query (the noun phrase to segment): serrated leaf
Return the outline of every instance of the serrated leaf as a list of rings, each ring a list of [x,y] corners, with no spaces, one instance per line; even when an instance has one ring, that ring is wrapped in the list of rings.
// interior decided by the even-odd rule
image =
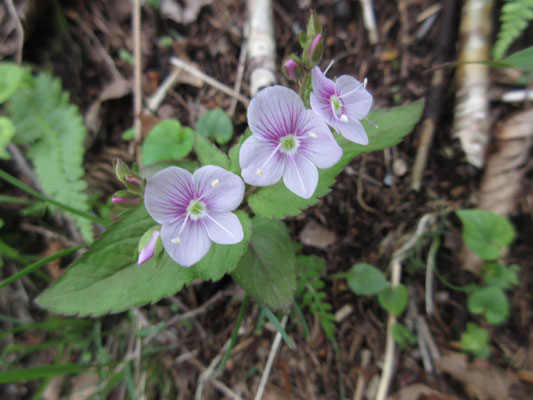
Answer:
[[[76,106],[69,104],[69,94],[62,91],[60,81],[45,73],[40,73],[33,81],[32,85],[25,86],[16,91],[7,103],[8,114],[15,127],[14,143],[29,145],[27,155],[33,162],[37,176],[46,194],[55,200],[83,211],[90,211],[88,196],[84,191],[87,185],[83,180],[84,171],[82,165],[84,153],[84,143],[86,132],[83,120]],[[79,216],[72,216],[86,241],[91,241],[93,236],[91,222]]]
[[[248,215],[242,211],[236,211],[235,213],[238,217],[243,228],[244,237],[242,241],[233,245],[224,245],[213,243],[210,250],[207,255],[202,258],[198,263],[191,267],[198,277],[205,280],[219,281],[225,274],[230,273],[237,267],[238,263],[248,248],[248,245],[252,235],[252,222]]]
[[[247,251],[239,262],[237,268],[232,272],[232,276],[239,285],[253,298],[258,302],[274,310],[287,310],[292,303],[296,284],[296,258],[291,243],[290,236],[284,223],[278,221],[268,220],[255,216],[252,221],[252,235],[249,247]]]
[[[0,116],[0,159],[9,159],[10,155],[6,148],[11,141],[15,134],[15,128],[10,119],[6,118],[7,117]]]
[[[195,125],[195,130],[206,137],[215,139],[216,142],[222,145],[230,141],[233,135],[233,125],[231,119],[222,109],[218,108],[206,112],[199,118]]]
[[[377,128],[363,120],[369,139],[369,145],[365,146],[346,141],[342,136],[335,136],[343,149],[344,153],[339,162],[329,169],[319,169],[319,181],[315,193],[308,199],[301,198],[287,189],[282,181],[274,185],[261,188],[249,196],[248,201],[249,206],[256,214],[269,218],[280,218],[299,215],[302,210],[317,203],[319,198],[329,193],[336,177],[352,159],[361,154],[386,148],[399,143],[414,127],[421,117],[424,105],[424,101],[420,100],[410,105],[398,107],[387,110],[377,110],[370,113],[368,118],[378,125]]]
[[[472,354],[476,357],[483,358],[488,358],[490,354],[489,340],[490,338],[489,333],[484,329],[474,324],[469,322],[466,329],[461,336],[461,349]]]
[[[37,298],[36,302],[41,306],[55,313],[84,316],[96,316],[112,312],[120,312],[135,306],[156,302],[162,298],[173,294],[197,277],[193,269],[178,266],[165,252],[158,266],[154,258],[139,266],[133,258],[140,236],[155,223],[143,207],[139,208],[123,214],[122,219],[107,230],[93,244],[90,249],[71,265],[64,274]]]
[[[507,289],[519,283],[518,277],[518,273],[520,269],[519,265],[514,264],[508,267],[502,264],[496,262],[494,263],[489,263],[483,266],[482,276],[485,283],[489,286],[494,286],[498,287],[502,289]]]
[[[502,63],[506,64],[509,66],[517,68],[525,72],[533,72],[533,46],[527,48],[520,51],[516,52],[502,60]]]
[[[0,105],[6,101],[23,85],[25,81],[27,82],[31,80],[31,76],[28,70],[16,64],[8,62],[0,63]]]
[[[463,225],[462,232],[463,241],[470,250],[486,260],[494,260],[499,258],[502,248],[511,243],[515,235],[514,229],[511,223],[504,217],[491,211],[475,209],[471,210],[457,210],[456,213]]]
[[[154,126],[142,144],[142,162],[146,165],[162,161],[177,160],[188,155],[193,148],[195,132],[190,128],[182,127],[179,121],[172,119],[168,119],[160,122]]]
[[[196,134],[195,137],[194,149],[199,161],[205,165],[214,165],[219,166],[225,169],[230,169],[230,162],[226,154],[221,151],[215,144],[211,142],[203,136],[199,134]]]
[[[408,301],[408,294],[407,289],[404,284],[400,284],[394,287],[395,288],[389,287],[378,293],[378,300],[380,305],[386,310],[397,316],[401,315],[405,309],[407,305]]]
[[[346,273],[346,277],[348,285],[355,294],[368,296],[377,294],[386,288],[388,284],[382,272],[372,265],[365,263],[357,263],[352,266],[351,270]]]
[[[468,299],[468,303],[467,303],[469,311],[474,314],[482,314],[490,324],[499,324],[506,320],[509,313],[509,306],[507,297],[502,289],[492,286],[481,288],[471,293]]]

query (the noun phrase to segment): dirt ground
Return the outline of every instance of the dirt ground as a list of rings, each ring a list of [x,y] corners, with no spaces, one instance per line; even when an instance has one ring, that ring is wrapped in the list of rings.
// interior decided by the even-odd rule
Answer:
[[[437,215],[442,241],[436,257],[436,267],[447,281],[460,286],[478,281],[477,277],[462,268],[460,257],[460,222],[449,210],[475,207],[482,173],[467,163],[459,142],[451,135],[456,91],[453,68],[446,68],[435,137],[431,148],[420,191],[410,190],[410,174],[420,140],[420,125],[396,147],[356,158],[340,176],[331,193],[299,217],[286,220],[294,239],[308,239],[304,230],[313,222],[319,238],[334,237],[325,249],[311,239],[301,249],[302,254],[315,254],[325,259],[327,276],[347,270],[356,262],[369,262],[388,274],[391,256],[427,213]],[[476,320],[467,310],[465,293],[449,289],[439,279],[434,282],[435,309],[432,315],[425,315],[426,265],[432,237],[424,237],[404,265],[402,280],[409,288],[410,306],[399,322],[414,327],[426,326],[435,351],[429,358],[417,344],[394,352],[395,367],[389,393],[397,399],[529,399],[533,391],[532,270],[533,204],[532,163],[523,167],[522,189],[510,218],[519,233],[508,253],[507,262],[521,264],[520,283],[510,295],[512,313],[504,325],[484,327],[491,332],[491,358],[476,361],[459,353],[459,339],[468,321]],[[304,29],[310,8],[316,10],[326,33],[323,68],[333,59],[330,76],[346,74],[368,79],[368,89],[374,96],[374,109],[411,103],[430,94],[433,67],[456,59],[460,13],[455,6],[447,46],[441,46],[444,9],[456,1],[418,0],[403,1],[373,0],[380,36],[378,45],[370,45],[359,1],[309,0],[273,1],[278,62],[298,48],[295,32]],[[197,315],[158,334],[147,347],[168,346],[141,360],[135,382],[144,381],[146,398],[192,399],[203,384],[202,399],[231,398],[220,384],[248,399],[254,398],[276,331],[268,324],[256,332],[259,307],[252,302],[247,309],[234,351],[216,382],[202,382],[202,374],[218,355],[231,334],[243,294],[229,276],[217,282],[192,285],[173,297],[131,312],[101,318],[99,324],[108,335],[102,341],[114,361],[124,358],[123,345],[112,341],[129,338],[128,325],[142,320],[150,328],[171,317],[177,308],[182,312],[199,310]],[[339,351],[325,338],[315,316],[305,313],[311,332],[307,341],[299,324],[286,325],[295,348],[281,344],[266,386],[265,399],[373,399],[381,374],[386,344],[387,313],[373,299],[352,294],[343,279],[325,278],[327,298],[337,312],[336,337]],[[39,1],[38,10],[28,21],[23,61],[38,70],[45,69],[58,76],[86,119],[95,101],[118,80],[132,80],[131,2],[120,0]],[[149,97],[171,71],[170,56],[188,60],[206,74],[231,87],[235,84],[247,18],[245,0],[212,0],[186,22],[163,16],[158,9],[145,4],[142,15],[143,95]],[[127,89],[104,100],[88,141],[84,165],[90,192],[104,200],[120,188],[113,174],[111,161],[115,156],[134,161],[121,134],[133,125],[132,94]],[[232,98],[204,83],[177,83],[154,116],[142,115],[145,131],[159,119],[175,118],[192,127],[200,114],[212,108],[230,109]],[[45,255],[63,249],[60,241],[33,228],[40,222],[20,215],[8,218],[10,227],[18,223],[29,241],[20,250]],[[31,302],[45,286],[24,282],[26,298],[17,309],[8,298],[21,293],[18,286],[1,296],[0,313],[6,315],[25,313],[34,321],[43,321],[47,314]],[[2,386],[0,397],[7,399],[31,398],[39,386],[33,381]],[[532,105],[523,103],[507,104],[491,100],[491,126]],[[17,367],[41,365],[56,359],[53,347],[19,359]],[[63,379],[55,398],[68,398],[83,379],[96,379],[89,373]],[[13,343],[40,343],[53,339],[54,333],[30,333],[13,337]],[[122,380],[99,397],[113,399],[132,397]],[[245,106],[238,102],[233,116],[237,134],[246,130]],[[506,83],[499,72],[493,71],[490,78],[498,88]],[[44,269],[53,277],[67,266],[67,262]],[[249,76],[246,69],[240,92],[249,97]],[[516,43],[518,48],[533,38],[531,29]],[[2,193],[22,195],[2,183]],[[277,78],[281,84],[290,85],[278,69]],[[1,168],[15,172],[13,165],[2,161]],[[195,1],[178,1],[193,10]],[[70,355],[72,363],[82,354],[81,350]],[[11,204],[2,214],[20,210]],[[10,268],[2,268],[2,277],[9,275]]]

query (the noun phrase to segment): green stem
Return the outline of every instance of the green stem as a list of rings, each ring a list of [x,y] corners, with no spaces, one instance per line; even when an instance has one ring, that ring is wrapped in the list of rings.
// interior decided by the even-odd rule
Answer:
[[[63,250],[47,257],[43,258],[36,262],[24,268],[20,271],[14,274],[8,278],[0,282],[0,288],[10,284],[28,274],[52,261],[61,258],[70,254],[84,247],[88,246],[88,244],[81,244],[76,246]]]
[[[56,206],[63,210],[87,219],[93,222],[106,226],[107,226],[109,222],[102,218],[93,215],[86,212],[69,206],[65,204],[45,196],[3,170],[0,168],[0,177],[13,185],[26,192],[43,201],[47,202]]]
[[[306,89],[308,85],[309,77],[310,79],[310,74],[307,72],[305,72],[305,74],[301,82],[299,92],[300,97],[304,103],[305,105],[305,97]]]

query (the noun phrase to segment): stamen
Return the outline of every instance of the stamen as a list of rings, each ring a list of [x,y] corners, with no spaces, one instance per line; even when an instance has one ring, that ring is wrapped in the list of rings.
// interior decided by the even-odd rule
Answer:
[[[358,91],[361,87],[366,88],[367,84],[367,79],[366,77],[362,83],[361,83],[355,88],[348,92],[338,96],[339,99],[350,95]]]
[[[349,121],[349,119],[347,115],[346,114],[342,114],[340,117],[340,121],[345,123]]]
[[[263,169],[265,166],[272,158],[280,147],[281,145],[281,143],[280,142],[277,146],[269,156],[265,162],[257,169],[256,174],[259,176],[263,175],[264,171],[264,169]]]
[[[335,60],[331,60],[331,61],[327,67],[324,71],[324,75],[326,75],[329,70],[333,64],[334,64]]]
[[[222,229],[227,233],[232,236],[236,236],[235,235],[223,226],[217,221],[208,214],[206,214],[206,218],[207,217]]]
[[[317,138],[318,136],[317,134],[311,131],[308,131],[308,135],[313,138]]]
[[[374,128],[379,128],[379,126],[372,121],[366,117],[364,119],[370,123]]]
[[[176,237],[172,239],[171,240],[172,243],[177,244],[181,243],[181,240],[179,236]]]
[[[172,243],[177,244],[181,243],[181,241],[180,236],[184,229],[187,222],[189,218],[189,213],[187,213],[186,217],[183,222],[180,228],[176,237],[172,239],[171,240]]]
[[[219,184],[220,183],[218,178],[214,179],[211,183],[211,186],[214,188],[216,188]]]

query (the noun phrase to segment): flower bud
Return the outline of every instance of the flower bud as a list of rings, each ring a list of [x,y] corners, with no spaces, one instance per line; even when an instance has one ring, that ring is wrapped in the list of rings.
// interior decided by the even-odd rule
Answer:
[[[295,81],[300,80],[304,75],[304,68],[300,65],[299,60],[295,55],[290,55],[283,63],[283,67],[282,69],[284,74],[287,79]]]
[[[322,58],[324,45],[323,44],[323,38],[322,34],[317,34],[315,37],[309,38],[304,48],[303,57],[305,63],[308,68],[312,68],[318,64]]]
[[[121,159],[117,158],[113,160],[114,165],[115,173],[117,177],[126,187],[130,191],[138,195],[142,195],[144,191],[144,180],[124,163]]]
[[[315,11],[311,9],[311,14],[308,21],[307,26],[307,30],[306,28],[308,38],[314,37],[319,34],[322,34],[323,30],[322,26],[318,17]]]
[[[115,158],[113,161],[114,166],[115,174],[119,180],[120,180],[123,184],[126,177],[132,176],[134,175],[132,171],[128,166],[127,164],[123,162],[120,158]]]
[[[140,202],[140,197],[134,193],[127,190],[121,190],[114,193],[111,199],[111,202],[119,205],[126,208],[135,208]]]
[[[153,257],[158,255],[162,249],[162,246],[160,238],[160,231],[158,226],[153,227],[144,233],[139,242],[138,247],[139,252],[138,259],[138,266],[146,262]]]

